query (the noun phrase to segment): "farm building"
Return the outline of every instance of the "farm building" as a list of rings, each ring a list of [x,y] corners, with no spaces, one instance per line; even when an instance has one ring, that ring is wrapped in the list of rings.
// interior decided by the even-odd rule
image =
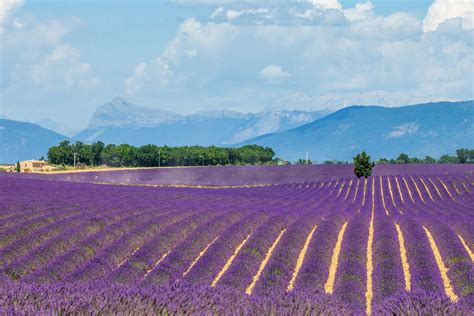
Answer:
[[[0,171],[13,172],[15,169],[15,165],[13,164],[0,164]]]
[[[48,162],[43,160],[26,160],[20,162],[20,172],[26,172],[24,173],[35,172],[44,172],[51,171],[52,167],[48,165]]]

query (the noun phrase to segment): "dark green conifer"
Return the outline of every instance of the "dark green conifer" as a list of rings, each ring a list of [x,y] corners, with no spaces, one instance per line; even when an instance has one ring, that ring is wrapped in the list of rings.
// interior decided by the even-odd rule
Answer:
[[[372,173],[372,168],[373,168],[375,164],[373,164],[375,163],[370,161],[370,156],[365,153],[367,152],[363,151],[362,153],[358,154],[353,158],[354,164],[354,171],[355,175],[359,178],[363,176],[366,178],[370,176]]]

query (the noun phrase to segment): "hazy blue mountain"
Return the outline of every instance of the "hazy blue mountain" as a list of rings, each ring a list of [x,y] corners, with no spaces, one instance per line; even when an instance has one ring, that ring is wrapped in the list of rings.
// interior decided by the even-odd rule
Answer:
[[[42,119],[35,122],[31,122],[31,123],[35,123],[39,125],[44,128],[48,129],[57,133],[63,135],[70,137],[71,137],[79,132],[79,129],[76,129],[66,124],[60,123],[56,121],[49,119]]]
[[[108,143],[113,143],[117,144],[124,143],[128,143],[137,146],[147,144],[167,145],[172,146],[195,145],[218,145],[222,144],[230,137],[244,126],[249,126],[256,121],[252,116],[248,116],[240,118],[228,117],[223,116],[219,117],[211,117],[191,116],[176,122],[172,122],[164,123],[154,127],[111,127],[103,130],[94,140],[99,140]]]
[[[402,93],[392,92],[381,90],[366,91],[343,94],[328,94],[315,97],[310,96],[302,92],[299,92],[285,96],[277,100],[272,104],[265,108],[266,111],[285,110],[296,110],[310,112],[316,111],[322,113],[329,114],[346,107],[354,105],[378,105],[386,107],[396,107],[433,102],[448,101],[460,101],[453,99],[447,99],[446,97],[434,96],[421,96]]]
[[[160,109],[138,106],[130,103],[118,97],[99,107],[94,114],[89,124],[88,128],[101,128],[113,126],[116,127],[124,127],[128,126],[135,127],[146,127],[155,126],[161,123],[180,119],[182,116],[173,112]]]
[[[162,110],[135,106],[121,99],[117,98],[98,108],[93,116],[89,125],[86,129],[75,136],[76,139],[88,142],[101,141],[108,143],[126,143],[137,145],[152,143],[161,145],[166,144],[171,146],[186,145],[231,145],[259,135],[287,130],[312,121],[322,116],[322,113],[314,112],[277,110],[258,113],[242,113],[228,110],[200,112],[185,116]]]
[[[42,156],[46,157],[48,148],[59,143],[61,141],[69,138],[35,124],[4,119],[0,119],[0,163],[14,163],[19,160],[34,159],[38,159]]]
[[[239,145],[251,143],[271,147],[276,151],[277,156],[294,161],[305,156],[306,149],[311,159],[319,161],[336,159],[341,160],[351,160],[356,153],[365,150],[375,159],[383,157],[397,157],[399,153],[404,152],[411,156],[422,157],[426,155],[437,156],[448,153],[454,154],[455,149],[462,147],[474,148],[474,100],[463,102],[447,102],[431,103],[394,108],[389,108],[377,106],[353,106],[342,109],[323,118],[288,131],[270,134],[247,140]]]
[[[23,120],[10,117],[0,114],[0,119],[12,120],[15,121],[29,123],[36,124],[44,128],[55,132],[61,135],[65,135],[66,136],[71,137],[79,132],[81,128],[74,128],[67,124],[58,122],[54,120],[48,119],[50,118],[45,118],[37,120]]]
[[[117,97],[101,106],[94,113],[86,129],[77,134],[74,138],[83,141],[90,142],[98,140],[102,140],[97,137],[109,129],[122,128],[144,128],[156,126],[166,122],[180,120],[183,116],[173,112],[159,109],[139,106],[135,105]]]
[[[270,133],[285,131],[305,124],[313,121],[324,116],[326,114],[322,112],[308,112],[296,110],[277,110],[273,111],[263,111],[259,113],[252,114],[256,119],[255,123],[250,126],[243,128],[230,137],[224,144],[233,144],[241,142],[251,138]]]

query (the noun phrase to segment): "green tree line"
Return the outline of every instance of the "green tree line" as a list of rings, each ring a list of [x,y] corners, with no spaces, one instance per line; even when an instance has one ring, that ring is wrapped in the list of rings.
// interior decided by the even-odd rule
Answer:
[[[171,166],[226,165],[259,164],[265,164],[271,162],[274,156],[274,151],[268,147],[263,147],[256,145],[248,145],[238,148],[228,148],[212,146],[207,147],[199,146],[191,146],[175,147],[151,145],[145,145],[138,147],[127,144],[116,145],[112,144],[105,145],[103,142],[96,142],[92,144],[88,144],[78,141],[74,143],[67,141],[62,141],[59,145],[49,148],[48,153],[48,159],[50,164],[62,165],[74,165],[74,155],[76,158],[76,164],[83,164],[92,166],[103,165],[115,167],[146,167]]]
[[[390,159],[382,158],[377,161],[377,163],[402,163],[400,164],[407,163],[474,163],[474,149],[458,149],[455,156],[447,155],[448,154],[443,155],[436,159],[430,156],[425,156],[424,158],[410,157],[406,154],[402,153],[395,159]]]
[[[389,163],[393,164],[416,163],[434,164],[435,163],[474,163],[474,149],[462,149],[456,149],[456,155],[452,156],[447,154],[441,156],[437,159],[433,157],[429,156],[425,156],[424,158],[410,157],[405,153],[401,153],[397,158],[393,159],[381,158],[377,160],[377,164]],[[349,161],[330,160],[326,160],[321,163],[324,164],[335,164],[339,165],[344,164],[349,164]],[[306,159],[299,159],[293,164],[299,165],[306,164]],[[308,159],[308,164],[316,164],[318,161],[312,161]]]

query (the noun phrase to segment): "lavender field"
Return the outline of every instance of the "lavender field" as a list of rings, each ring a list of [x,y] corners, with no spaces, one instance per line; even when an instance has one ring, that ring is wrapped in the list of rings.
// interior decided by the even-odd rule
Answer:
[[[377,165],[372,177],[358,179],[352,175],[352,166],[230,167],[136,170],[47,175],[0,174],[0,313],[5,314],[58,313],[153,314],[215,314],[354,315],[432,314],[469,315],[474,308],[474,168],[464,165]]]

